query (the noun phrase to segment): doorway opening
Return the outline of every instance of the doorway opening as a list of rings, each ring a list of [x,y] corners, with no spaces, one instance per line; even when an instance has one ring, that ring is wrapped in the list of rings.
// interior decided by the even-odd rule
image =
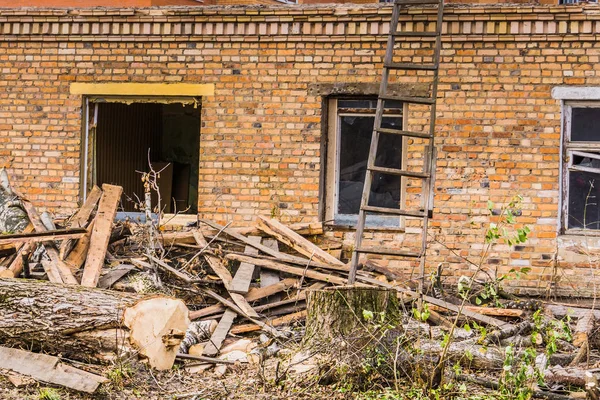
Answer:
[[[155,171],[161,171],[158,181],[161,212],[169,214],[176,213],[197,214],[200,141],[200,104],[197,98],[175,99],[134,99],[120,98],[110,99],[87,98],[86,103],[86,117],[82,163],[85,171],[83,175],[83,198],[94,185],[110,184],[122,186],[121,210],[128,214],[140,212],[140,205],[144,198],[144,186],[141,173],[150,171],[150,164]],[[158,196],[153,194],[153,207],[158,206]]]

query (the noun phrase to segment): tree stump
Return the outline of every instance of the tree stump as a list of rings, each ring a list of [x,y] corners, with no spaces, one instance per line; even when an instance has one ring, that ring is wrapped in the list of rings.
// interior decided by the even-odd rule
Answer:
[[[187,306],[180,300],[162,296],[144,297],[140,295],[72,285],[55,284],[44,281],[13,279],[0,279],[0,344],[10,347],[21,347],[83,361],[106,363],[123,356],[128,357],[139,355],[148,360],[149,365],[157,369],[170,369],[189,323]]]
[[[399,305],[396,291],[385,289],[347,286],[349,287],[337,287],[308,291],[307,296],[307,313],[305,342],[334,343],[343,341],[360,346],[364,342],[371,339],[370,337],[377,329],[399,325],[400,320]]]

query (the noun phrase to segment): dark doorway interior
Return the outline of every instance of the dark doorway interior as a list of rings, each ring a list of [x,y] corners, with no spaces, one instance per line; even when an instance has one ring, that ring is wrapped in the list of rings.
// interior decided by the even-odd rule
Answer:
[[[161,198],[161,209],[166,213],[183,212],[191,214],[197,213],[200,130],[200,109],[192,105],[148,103],[99,103],[96,132],[96,178],[99,185],[104,183],[120,185],[123,189],[122,205],[124,211],[141,211],[136,206],[144,196],[144,189],[140,172],[147,172],[149,159],[155,171],[164,170],[160,175],[159,183]],[[153,206],[157,204],[156,196],[153,197]]]

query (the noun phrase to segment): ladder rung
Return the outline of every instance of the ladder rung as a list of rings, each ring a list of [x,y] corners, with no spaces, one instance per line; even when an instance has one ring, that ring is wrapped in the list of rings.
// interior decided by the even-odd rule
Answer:
[[[409,32],[405,32],[399,31],[401,32],[397,32],[393,33],[393,36],[398,37],[435,37],[439,35],[439,33],[437,32],[426,32],[422,31],[412,32],[414,31]]]
[[[367,206],[363,206],[362,209],[364,211],[381,214],[395,215],[419,218],[423,218],[425,215],[425,213],[421,211],[412,211],[383,207]]]
[[[429,138],[433,137],[428,133],[411,131],[400,130],[387,128],[376,128],[376,131],[387,134],[392,134],[411,137],[425,138]]]
[[[380,99],[387,100],[396,101],[400,101],[408,103],[423,104],[430,105],[434,104],[436,100],[434,98],[426,97],[413,97],[401,96],[385,95],[383,96],[379,96]]]
[[[397,5],[425,5],[440,4],[440,0],[396,0],[394,3]]]
[[[386,68],[402,70],[424,70],[433,71],[439,68],[438,67],[438,66],[434,64],[424,64],[404,63],[392,63],[385,65]]]
[[[407,251],[397,250],[391,250],[386,247],[360,247],[355,250],[357,253],[386,255],[395,256],[415,258],[421,257],[421,253]]]
[[[409,177],[421,179],[425,179],[429,178],[429,174],[425,173],[409,171],[400,169],[374,166],[367,168],[372,171],[390,175]]]

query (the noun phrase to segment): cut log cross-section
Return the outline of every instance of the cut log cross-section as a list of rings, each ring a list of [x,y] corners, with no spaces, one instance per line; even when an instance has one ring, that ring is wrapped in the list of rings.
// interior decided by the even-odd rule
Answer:
[[[117,207],[121,196],[122,190],[121,186],[116,186],[104,184],[102,187],[103,193],[99,203],[93,230],[90,239],[89,249],[85,263],[81,284],[84,286],[93,287],[97,285],[106,254],[107,248],[109,242],[112,229],[112,225],[117,211]]]
[[[188,310],[181,300],[158,296],[145,298],[140,295],[80,286],[57,284],[41,281],[14,279],[0,279],[0,290],[2,301],[0,309],[0,342],[9,347],[23,347],[82,361],[107,363],[121,356],[130,357],[139,353],[151,366],[158,369],[170,369],[189,323]]]

